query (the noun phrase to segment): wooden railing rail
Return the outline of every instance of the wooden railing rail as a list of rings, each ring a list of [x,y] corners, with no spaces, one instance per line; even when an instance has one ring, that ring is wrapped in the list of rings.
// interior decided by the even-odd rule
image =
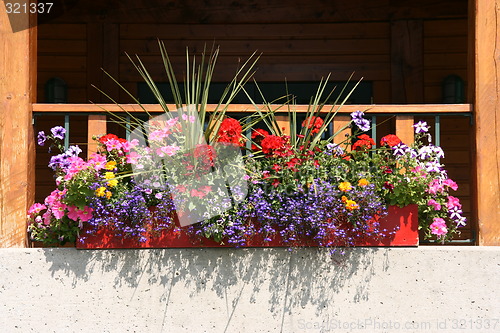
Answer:
[[[467,113],[472,112],[472,104],[405,104],[401,105],[397,104],[358,104],[356,105],[344,105],[339,109],[339,113],[350,113],[357,110],[365,111],[370,114],[388,114],[392,113],[396,114],[413,113]],[[33,112],[76,113],[105,113],[106,111],[113,112],[143,112],[143,110],[138,104],[122,104],[118,105],[114,104],[49,104],[37,103],[33,105]],[[255,107],[250,104],[231,104],[228,108],[229,112],[255,112]],[[143,104],[142,106],[149,112],[162,112],[163,110],[159,104]],[[308,105],[294,105],[289,107],[299,112],[307,112]],[[215,104],[210,104],[206,106],[208,111],[213,111],[218,106]],[[174,110],[177,108],[172,104],[168,104],[169,110]],[[326,112],[333,106],[325,105],[323,109]],[[271,109],[277,109],[280,105],[271,105]],[[287,108],[283,107],[278,110],[286,112]],[[265,106],[259,105],[262,111]]]

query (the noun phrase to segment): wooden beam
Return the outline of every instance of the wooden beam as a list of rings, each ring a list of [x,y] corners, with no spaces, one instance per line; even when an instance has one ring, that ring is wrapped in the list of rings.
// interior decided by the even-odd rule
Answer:
[[[414,113],[468,113],[472,112],[472,105],[468,104],[408,104],[402,105],[392,104],[356,105],[345,105],[337,112],[342,113],[351,113],[357,110],[365,111],[368,114],[391,114]],[[41,104],[33,104],[33,112],[62,113],[92,113],[121,112],[144,112],[142,108],[136,104],[123,104],[119,105],[111,104],[101,104],[97,105],[91,104]],[[255,106],[249,104],[233,104],[228,107],[228,112],[256,112]],[[143,107],[149,112],[164,112],[159,104],[144,104]],[[298,112],[308,112],[308,105],[294,105],[289,108]],[[213,111],[216,107],[215,103],[207,106],[207,111]],[[175,105],[168,105],[169,110],[176,110]],[[329,110],[332,106],[326,105],[323,110]],[[271,106],[271,109],[276,109],[280,106]],[[266,109],[262,106],[258,106],[262,110]]]
[[[474,0],[472,12],[468,14],[473,16],[475,21],[475,41],[474,78],[475,82],[474,99],[476,143],[475,147],[476,153],[476,195],[477,218],[479,229],[479,245],[500,245],[500,65],[498,61],[500,57],[500,24],[498,20],[500,16],[500,0]]]
[[[27,210],[34,201],[34,190],[35,148],[32,121],[32,104],[36,99],[36,80],[37,38],[36,15],[21,13],[8,15],[4,6],[0,4],[0,42],[2,55],[0,59],[0,247],[27,247],[26,226],[26,218]],[[30,3],[25,0],[20,3]]]

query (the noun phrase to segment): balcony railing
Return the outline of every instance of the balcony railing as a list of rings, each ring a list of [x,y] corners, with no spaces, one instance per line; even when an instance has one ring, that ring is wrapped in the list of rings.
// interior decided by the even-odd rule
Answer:
[[[414,121],[414,117],[418,115],[429,117],[434,117],[435,122],[434,131],[435,144],[440,145],[440,117],[446,115],[450,116],[457,115],[471,117],[473,107],[469,104],[429,104],[397,105],[390,104],[386,105],[345,105],[338,109],[338,113],[333,122],[333,131],[335,132],[345,126],[350,120],[349,113],[358,110],[365,111],[367,116],[371,116],[372,124],[377,124],[377,117],[395,116],[396,134],[405,142],[413,142],[413,130],[411,126]],[[89,155],[94,151],[95,144],[92,139],[92,134],[106,133],[106,116],[110,113],[144,113],[144,108],[151,114],[158,114],[163,112],[162,106],[155,104],[145,104],[141,107],[136,104],[47,104],[33,104],[33,112],[35,117],[46,115],[64,115],[66,131],[70,132],[70,116],[87,116],[88,136],[87,142]],[[227,112],[234,113],[253,113],[257,108],[252,104],[235,104],[229,106]],[[285,112],[276,117],[281,127],[289,128],[289,119]],[[298,113],[306,113],[308,105],[295,105],[290,107]],[[217,104],[207,106],[207,111],[216,110]],[[377,126],[372,126],[372,137],[376,137]],[[332,107],[327,105],[322,109],[326,112]],[[169,109],[175,110],[175,105],[168,105]],[[265,106],[260,106],[261,110],[265,110]],[[279,107],[271,105],[271,109]]]

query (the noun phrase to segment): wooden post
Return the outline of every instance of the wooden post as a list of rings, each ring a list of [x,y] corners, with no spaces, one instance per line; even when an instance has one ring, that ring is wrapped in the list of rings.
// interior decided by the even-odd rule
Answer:
[[[279,127],[284,135],[290,135],[290,120],[288,116],[289,115],[276,115],[276,121]]]
[[[348,115],[338,114],[336,114],[333,121],[333,133],[335,134],[347,125],[348,125],[352,118]],[[351,132],[351,128],[346,128],[343,130],[334,137],[333,142],[337,144],[341,144],[341,148],[345,148],[344,144],[347,137],[348,136],[350,136]],[[350,150],[350,144],[347,148],[347,150]]]
[[[97,151],[97,142],[93,140],[93,136],[99,135],[103,135],[107,134],[107,124],[105,115],[88,115],[88,129],[87,146],[87,156],[89,157]]]
[[[500,15],[500,0],[473,0],[469,14],[474,20],[474,71],[473,75],[475,83],[473,100],[474,108],[474,119],[476,138],[475,150],[476,156],[476,196],[477,218],[479,229],[479,245],[500,245],[500,62],[500,29],[498,19]]]
[[[414,129],[412,126],[414,123],[414,118],[413,116],[403,115],[399,115],[397,116],[396,117],[396,135],[400,138],[403,143],[409,146],[414,142]]]
[[[35,146],[32,122],[32,105],[36,100],[37,40],[36,15],[20,13],[7,15],[5,5],[0,5],[0,47],[1,51],[0,64],[0,228],[0,247],[23,247],[27,246],[26,221],[27,210],[34,201],[34,190]]]

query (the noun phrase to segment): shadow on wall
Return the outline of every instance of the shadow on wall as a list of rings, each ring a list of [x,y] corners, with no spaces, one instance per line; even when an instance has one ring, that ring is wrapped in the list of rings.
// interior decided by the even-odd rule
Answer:
[[[368,299],[370,277],[374,275],[373,259],[376,252],[384,249],[370,248],[347,249],[345,254],[330,254],[328,250],[311,248],[299,249],[222,249],[162,249],[140,250],[71,250],[75,260],[69,260],[66,254],[60,250],[45,249],[46,261],[51,264],[50,270],[53,276],[63,273],[71,279],[74,288],[96,276],[104,274],[113,279],[114,288],[138,288],[143,285],[161,285],[165,291],[164,296],[168,302],[169,291],[179,285],[184,289],[189,290],[189,297],[196,297],[200,292],[211,291],[219,298],[227,297],[227,289],[237,287],[250,289],[250,302],[264,290],[269,297],[269,310],[273,311],[278,307],[290,308],[314,304],[320,312],[346,285],[353,287],[353,283],[357,283],[356,292],[353,296],[354,302]],[[383,270],[387,271],[389,264],[386,259]]]
[[[143,312],[145,307],[155,313],[155,319],[162,332],[183,314],[188,313],[213,317],[213,326],[228,332],[240,321],[243,312],[245,322],[264,320],[274,327],[270,331],[290,331],[290,319],[304,311],[319,318],[325,318],[342,310],[346,301],[350,303],[366,302],[370,295],[370,281],[375,274],[385,274],[389,267],[387,250],[375,248],[359,248],[347,249],[344,255],[337,254],[331,255],[327,249],[306,248],[290,250],[281,248],[265,249],[225,249],[163,249],[141,250],[86,250],[64,249],[66,251],[46,249],[44,253],[52,276],[55,280],[64,277],[67,287],[70,281],[74,294],[93,293],[92,302],[114,304],[136,307]],[[381,267],[379,251],[387,251],[381,255],[384,259]],[[375,255],[379,258],[377,266],[373,264]]]

